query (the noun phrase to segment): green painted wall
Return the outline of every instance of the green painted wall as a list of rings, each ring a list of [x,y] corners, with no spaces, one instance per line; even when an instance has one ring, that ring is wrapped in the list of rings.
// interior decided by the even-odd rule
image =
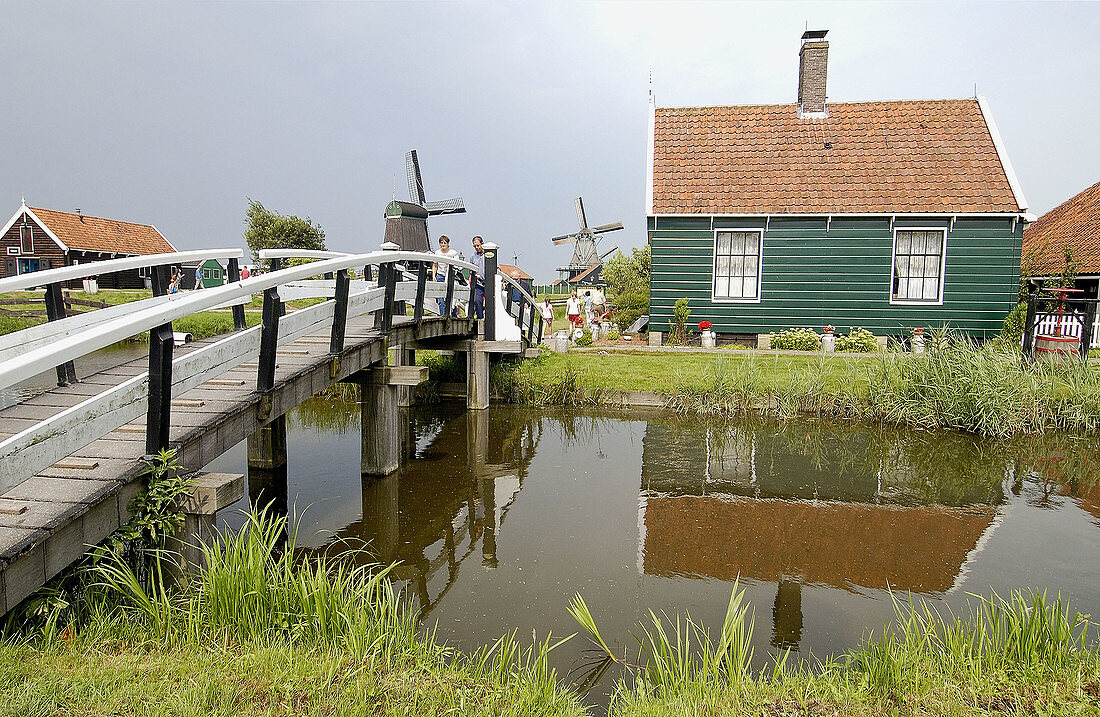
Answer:
[[[766,333],[790,327],[807,327],[819,330],[830,323],[843,333],[859,325],[879,335],[903,335],[909,328],[949,326],[975,336],[990,336],[999,332],[1004,317],[1016,303],[1023,224],[1004,218],[958,218],[951,228],[949,218],[897,218],[894,227],[948,228],[942,305],[893,305],[889,304],[893,239],[889,218],[833,218],[826,231],[825,217],[772,217],[763,236],[761,303],[712,302],[715,228],[763,229],[764,219],[706,217],[649,218],[649,239],[652,251],[650,325],[653,330],[667,330],[675,300],[689,298],[692,326],[707,318],[719,333],[750,334]]]

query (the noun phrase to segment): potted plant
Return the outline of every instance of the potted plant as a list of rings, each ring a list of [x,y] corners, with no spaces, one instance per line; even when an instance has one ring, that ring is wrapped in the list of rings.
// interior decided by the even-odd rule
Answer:
[[[916,327],[912,329],[911,349],[913,354],[923,354],[925,351],[924,334],[925,330],[924,327]]]
[[[823,327],[823,335],[821,338],[821,347],[823,352],[828,353],[832,353],[835,351],[836,341],[834,333],[836,328],[833,325],[829,324]]]
[[[716,340],[715,335],[712,329],[712,322],[705,320],[700,322],[698,326],[701,337],[701,344],[703,348],[708,348],[712,349],[716,347]]]

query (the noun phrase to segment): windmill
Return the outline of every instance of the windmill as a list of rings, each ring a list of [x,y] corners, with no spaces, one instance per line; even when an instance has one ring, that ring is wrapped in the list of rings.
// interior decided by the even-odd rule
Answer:
[[[597,250],[597,245],[602,234],[623,229],[623,222],[616,222],[589,228],[583,205],[582,197],[577,197],[575,203],[579,227],[577,232],[552,238],[552,242],[556,245],[570,243],[574,243],[574,252],[569,265],[556,269],[562,273],[562,278],[569,280],[588,271],[592,268],[601,264],[603,257],[611,252],[605,252],[602,256]]]
[[[395,199],[387,206],[385,214],[386,220],[385,241],[395,243],[403,249],[414,251],[430,251],[431,247],[427,227],[427,217],[444,214],[465,213],[463,198],[458,198],[429,202],[426,198],[417,152],[414,148],[406,154],[406,167],[410,198],[411,202],[403,202]]]

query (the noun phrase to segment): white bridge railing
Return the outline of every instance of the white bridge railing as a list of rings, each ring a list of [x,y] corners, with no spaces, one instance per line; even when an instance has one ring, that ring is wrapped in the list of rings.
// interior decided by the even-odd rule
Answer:
[[[146,446],[149,453],[167,447],[171,399],[259,355],[257,390],[264,393],[274,387],[275,351],[279,345],[330,327],[332,353],[342,352],[347,319],[376,312],[376,324],[383,332],[389,329],[395,302],[413,302],[417,319],[427,311],[438,313],[436,297],[452,304],[456,269],[474,270],[473,264],[441,256],[401,251],[382,251],[322,259],[310,264],[273,271],[215,288],[156,297],[114,308],[104,319],[82,327],[55,321],[43,326],[55,333],[37,332],[29,350],[5,353],[0,365],[0,389],[40,373],[44,367],[63,365],[89,353],[144,332],[150,332],[150,372],[136,376],[0,442],[0,494],[122,425],[147,415]],[[246,300],[256,293],[264,293],[263,324],[239,331],[173,360],[171,322],[187,315]],[[333,273],[333,299],[282,316],[281,287],[324,273]],[[379,283],[357,282],[353,293],[347,270],[367,266],[378,267]],[[425,281],[429,262],[447,265],[451,281],[443,283]],[[419,264],[416,281],[404,280],[396,266]],[[36,285],[56,277],[68,268],[39,272]],[[11,334],[7,341],[17,343],[30,329]]]

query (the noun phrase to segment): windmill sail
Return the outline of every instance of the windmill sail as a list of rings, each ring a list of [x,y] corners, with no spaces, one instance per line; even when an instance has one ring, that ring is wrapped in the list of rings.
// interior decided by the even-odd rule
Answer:
[[[443,214],[465,213],[464,201],[461,197],[437,201],[427,201],[417,152],[414,148],[406,154],[406,163],[407,177],[409,189],[410,201],[426,209],[430,217]]]
[[[575,204],[579,228],[575,233],[552,237],[551,242],[556,245],[570,243],[574,244],[573,255],[569,265],[564,267],[559,267],[558,271],[568,275],[570,279],[603,262],[597,246],[600,239],[598,235],[623,229],[622,221],[601,225],[594,228],[589,228],[582,197],[576,197]]]

